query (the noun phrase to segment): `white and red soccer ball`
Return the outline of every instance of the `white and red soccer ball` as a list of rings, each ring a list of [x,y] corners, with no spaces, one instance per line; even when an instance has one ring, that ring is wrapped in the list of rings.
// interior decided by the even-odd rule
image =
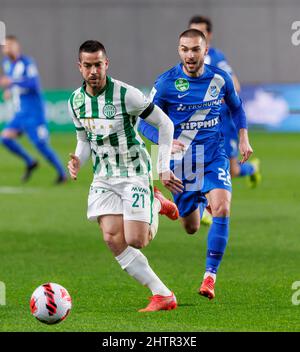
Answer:
[[[66,318],[70,311],[72,306],[72,301],[71,297],[66,289],[62,286],[58,284],[54,283],[45,283],[37,288],[33,293],[30,300],[30,308],[32,315],[42,322],[48,324],[53,324],[58,323],[62,321]]]

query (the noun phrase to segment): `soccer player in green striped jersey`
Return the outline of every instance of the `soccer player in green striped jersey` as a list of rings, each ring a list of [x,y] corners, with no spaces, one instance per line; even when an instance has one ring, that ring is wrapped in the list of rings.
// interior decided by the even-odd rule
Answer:
[[[150,289],[153,295],[148,306],[140,312],[175,309],[177,305],[175,294],[170,291],[149,266],[147,258],[139,250],[146,246],[156,233],[158,225],[158,213],[165,214],[171,218],[178,217],[178,210],[174,203],[167,200],[160,194],[155,199],[152,185],[151,160],[143,142],[137,132],[136,124],[138,116],[159,129],[158,172],[164,186],[172,192],[182,192],[182,182],[169,170],[173,131],[173,124],[166,115],[137,89],[107,75],[108,59],[104,46],[99,41],[89,40],[80,45],[78,66],[84,80],[83,86],[73,92],[69,100],[69,110],[77,131],[77,145],[75,153],[70,155],[71,159],[67,165],[72,178],[76,179],[80,168],[88,158],[92,155],[94,176],[89,194],[87,216],[89,220],[97,221],[103,234],[104,240],[122,268],[139,282]]]

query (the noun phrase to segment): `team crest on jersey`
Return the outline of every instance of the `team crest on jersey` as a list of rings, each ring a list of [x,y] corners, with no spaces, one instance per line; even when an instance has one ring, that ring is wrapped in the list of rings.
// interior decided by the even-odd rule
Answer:
[[[187,91],[189,88],[189,83],[187,79],[183,78],[180,78],[175,81],[175,86],[178,91],[183,92]]]
[[[106,104],[103,108],[103,113],[106,117],[110,119],[114,118],[114,117],[116,114],[116,107],[112,104]]]
[[[215,86],[211,86],[209,90],[209,94],[214,98],[218,96],[219,92],[219,88],[218,87],[214,85]]]
[[[74,97],[73,104],[74,108],[76,109],[80,107],[84,104],[85,99],[84,98],[84,94],[80,92]]]

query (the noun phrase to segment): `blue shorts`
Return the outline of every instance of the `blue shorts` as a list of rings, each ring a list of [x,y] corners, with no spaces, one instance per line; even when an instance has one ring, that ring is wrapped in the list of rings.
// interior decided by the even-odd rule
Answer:
[[[199,207],[199,205],[202,211],[207,205],[207,201],[205,194],[214,189],[224,189],[231,192],[232,190],[230,172],[230,164],[228,158],[223,155],[219,155],[214,161],[204,164],[204,170],[199,170],[199,172],[192,182],[184,178],[182,180],[185,188],[183,192],[178,194],[173,194],[174,201],[179,209],[179,213],[181,217],[186,217]]]
[[[48,130],[46,122],[42,117],[38,119],[24,114],[19,112],[14,116],[12,120],[5,125],[4,129],[14,129],[20,134],[26,133],[30,139],[34,142],[41,141],[47,141],[49,136]]]

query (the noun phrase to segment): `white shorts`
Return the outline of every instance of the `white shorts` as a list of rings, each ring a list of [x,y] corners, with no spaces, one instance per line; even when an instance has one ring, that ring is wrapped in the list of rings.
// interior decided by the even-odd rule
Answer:
[[[88,200],[87,218],[91,221],[97,221],[97,218],[102,215],[115,214],[122,214],[125,221],[126,220],[133,220],[146,222],[150,224],[152,223],[153,211],[153,202],[154,198],[152,180],[146,175],[141,176],[101,178],[95,181],[91,184]]]

